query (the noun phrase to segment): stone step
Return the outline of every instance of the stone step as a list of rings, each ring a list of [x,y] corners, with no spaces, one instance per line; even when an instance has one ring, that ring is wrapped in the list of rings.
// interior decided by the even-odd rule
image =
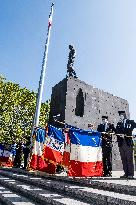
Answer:
[[[128,180],[117,178],[104,178],[100,177],[94,178],[81,178],[75,177],[77,178],[62,176],[58,176],[45,174],[42,176],[40,176],[41,178],[50,180],[59,181],[65,182],[70,184],[79,185],[95,188],[103,190],[112,191],[118,193],[131,195],[136,196],[136,179],[132,180]],[[4,168],[5,171],[7,171],[15,173],[20,173],[24,174],[28,176],[36,177],[40,175],[38,172],[29,172],[24,170],[18,169],[12,168],[14,169]]]
[[[135,204],[136,205],[136,195],[134,196],[124,194],[116,193],[112,191],[106,191],[101,189],[101,190],[94,188],[86,186],[79,186],[72,184],[64,182],[61,180],[60,182],[56,180],[46,179],[40,177],[36,178],[26,174],[26,171],[24,175],[21,173],[10,172],[4,171],[1,170],[0,175],[6,176],[15,180],[22,181],[20,182],[25,182],[26,184],[30,184],[37,187],[42,188],[45,190],[51,190],[56,192],[60,194],[64,194],[70,197],[71,196],[72,198],[84,201],[86,203],[93,204],[114,205],[118,204],[133,205]]]
[[[37,187],[36,185],[34,186],[32,186],[24,182],[24,183],[10,177],[6,177],[6,178],[1,175],[1,172],[0,175],[0,184],[4,184],[4,186],[11,190],[15,191],[15,192],[19,193],[29,199],[33,200],[39,204],[42,205],[48,204],[57,205],[89,205],[89,203],[86,203],[72,198],[64,195],[65,194],[59,194],[50,190],[46,190],[42,188]]]
[[[0,187],[0,205],[37,205],[39,204],[35,203],[28,199],[20,195],[20,194],[10,190],[10,189],[7,188],[2,185]],[[7,179],[6,177],[5,179]]]

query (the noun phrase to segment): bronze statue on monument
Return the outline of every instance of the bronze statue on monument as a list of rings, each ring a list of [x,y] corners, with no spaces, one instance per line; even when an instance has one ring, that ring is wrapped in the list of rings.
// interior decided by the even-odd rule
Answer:
[[[76,52],[73,46],[71,45],[69,45],[69,49],[70,49],[68,58],[67,69],[67,77],[72,77],[77,78],[76,72],[75,71],[73,67],[74,63],[75,55],[76,57]]]

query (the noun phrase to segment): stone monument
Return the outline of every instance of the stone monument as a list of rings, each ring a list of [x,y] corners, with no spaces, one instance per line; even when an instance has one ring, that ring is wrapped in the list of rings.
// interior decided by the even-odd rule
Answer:
[[[128,119],[130,115],[129,112],[129,105],[127,101],[127,100],[121,98],[113,95],[97,88],[92,87],[94,86],[88,85],[82,81],[73,77],[68,77],[66,78],[65,78],[57,84],[52,88],[51,103],[50,121],[54,124],[53,116],[60,114],[60,121],[62,121],[69,124],[83,129],[87,129],[88,125],[88,123],[93,123],[96,129],[101,122],[101,118],[104,114],[104,116],[108,116],[109,122],[113,123],[116,125],[119,120],[119,116],[118,111],[125,111]]]
[[[73,63],[72,58],[70,53],[69,58],[67,66],[67,77],[61,81],[52,88],[51,103],[50,118],[49,122],[55,125],[54,117],[52,116],[60,115],[59,120],[60,121],[79,128],[86,129],[88,128],[88,124],[90,123],[94,124],[95,130],[101,122],[101,116],[108,116],[109,122],[114,123],[115,127],[119,120],[119,116],[118,111],[125,111],[128,119],[130,117],[129,110],[129,104],[126,100],[104,91],[87,84],[77,78],[76,74],[73,68]],[[122,165],[118,148],[116,140],[116,135],[113,138],[113,170],[122,170]],[[71,46],[70,49],[74,49]],[[75,52],[72,50],[73,54]]]

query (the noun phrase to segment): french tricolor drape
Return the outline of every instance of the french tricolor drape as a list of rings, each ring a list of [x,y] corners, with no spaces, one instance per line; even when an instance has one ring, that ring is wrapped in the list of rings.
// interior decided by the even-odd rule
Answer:
[[[30,166],[32,169],[36,169],[47,172],[51,174],[55,174],[56,167],[58,164],[62,165],[67,168],[68,176],[85,177],[102,176],[103,172],[102,159],[101,136],[100,132],[95,131],[91,131],[78,129],[72,127],[68,129],[68,131],[64,133],[62,130],[55,127],[51,125],[48,125],[48,129],[35,129],[33,137],[34,141],[33,143],[32,154],[30,162]]]
[[[6,149],[1,143],[0,146],[0,166],[6,166],[10,167],[13,166],[12,154],[10,150]]]
[[[96,131],[87,131],[79,129],[70,129],[68,133],[65,134],[67,141],[65,144],[64,157],[64,163],[68,168],[68,175],[71,176],[81,177],[85,177],[102,176],[103,172],[102,159],[101,137],[100,133]]]

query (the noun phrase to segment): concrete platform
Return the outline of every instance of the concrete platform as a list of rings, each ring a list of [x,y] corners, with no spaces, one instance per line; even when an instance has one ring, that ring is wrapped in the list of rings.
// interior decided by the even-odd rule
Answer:
[[[124,174],[124,172],[122,171],[112,171],[112,177],[114,178],[118,178]],[[134,173],[134,177],[136,178],[136,170]]]

